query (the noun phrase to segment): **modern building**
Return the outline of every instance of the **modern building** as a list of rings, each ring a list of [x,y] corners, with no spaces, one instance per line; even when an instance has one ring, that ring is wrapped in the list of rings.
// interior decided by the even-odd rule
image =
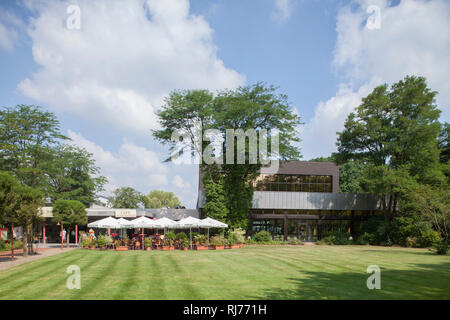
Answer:
[[[380,213],[381,205],[377,197],[366,194],[345,194],[339,193],[339,168],[335,163],[324,162],[290,161],[288,162],[280,162],[279,168],[275,174],[260,174],[253,185],[255,189],[252,208],[248,214],[248,231],[250,235],[261,230],[267,230],[276,238],[287,240],[291,238],[296,238],[305,241],[314,241],[320,239],[326,231],[335,230],[349,231],[352,235],[358,229],[360,222]],[[201,212],[200,216],[204,216],[205,192],[202,182],[202,177],[200,173],[199,182],[199,189],[197,207]]]

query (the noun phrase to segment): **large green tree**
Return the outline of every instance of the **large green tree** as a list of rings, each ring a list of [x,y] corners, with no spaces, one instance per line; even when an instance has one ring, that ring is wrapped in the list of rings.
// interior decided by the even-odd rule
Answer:
[[[70,231],[77,225],[85,225],[88,221],[86,209],[83,203],[79,201],[75,200],[64,200],[60,199],[55,202],[53,206],[53,221],[62,223],[66,229],[66,233],[67,245],[68,247],[70,236]]]
[[[65,145],[59,145],[54,148],[52,153],[45,162],[43,166],[48,182],[45,187],[46,193],[49,196],[55,201],[60,199],[73,200],[79,200],[86,208],[94,201],[94,197],[98,192],[103,190],[103,187],[106,182],[106,178],[99,175],[99,169],[95,164],[92,154],[81,148],[75,146]]]
[[[40,106],[29,105],[18,105],[13,108],[3,108],[0,112],[0,170],[10,171],[21,183],[41,190],[53,200],[62,199],[73,199],[81,201],[87,206],[93,201],[94,194],[102,189],[106,179],[99,175],[99,170],[96,166],[91,154],[80,148],[62,144],[65,140],[70,140],[61,133],[59,122],[54,114],[43,110]]]
[[[20,182],[32,187],[41,187],[45,182],[45,172],[42,167],[43,162],[47,159],[53,147],[63,140],[69,139],[60,133],[60,129],[59,122],[53,113],[44,111],[40,106],[26,105],[19,105],[13,108],[5,108],[0,111],[0,169],[13,172]]]
[[[171,152],[176,151],[178,144],[171,139],[175,131],[186,136],[185,145],[189,145],[193,153],[199,152],[200,144],[203,155],[214,152],[206,147],[210,144],[206,139],[202,139],[206,130],[216,129],[215,144],[222,144],[222,159],[226,159],[226,152],[234,144],[234,163],[224,163],[220,165],[220,170],[223,176],[228,214],[227,221],[233,227],[245,227],[247,223],[247,215],[252,203],[253,191],[252,181],[256,178],[262,165],[261,160],[254,164],[250,161],[252,147],[249,142],[245,142],[243,157],[244,163],[238,163],[238,154],[234,136],[227,136],[227,130],[244,130],[253,129],[257,132],[268,131],[267,141],[270,146],[276,131],[279,142],[279,151],[267,148],[269,157],[285,160],[294,160],[300,157],[299,151],[294,144],[299,141],[298,134],[299,116],[292,110],[286,95],[278,94],[276,87],[257,84],[238,88],[234,90],[224,90],[215,95],[205,90],[177,91],[168,96],[158,114],[162,129],[153,132],[154,136],[163,143],[169,144]],[[200,169],[205,173],[218,164],[213,161],[208,163],[203,156]],[[202,141],[198,143],[198,130]],[[216,148],[215,152],[220,152],[220,148]]]
[[[172,192],[168,192],[161,190],[153,190],[147,195],[143,198],[145,203],[145,207],[154,209],[166,207],[169,208],[173,208],[181,206],[181,203],[177,196]]]
[[[116,189],[113,193],[114,195],[109,199],[111,204],[115,208],[136,208],[144,206],[144,198],[143,194],[131,187],[122,187]]]
[[[346,120],[344,130],[338,133],[338,156],[341,161],[350,159],[364,161],[368,166],[363,191],[379,195],[386,217],[391,216],[395,212],[398,203],[397,180],[406,176],[411,177],[422,183],[438,186],[446,185],[446,179],[442,172],[442,167],[439,162],[438,136],[442,127],[438,121],[440,112],[435,103],[436,92],[429,90],[424,77],[407,76],[405,79],[393,84],[389,89],[387,85],[377,86],[370,95],[362,99],[362,103],[357,109],[355,113],[351,113]]]

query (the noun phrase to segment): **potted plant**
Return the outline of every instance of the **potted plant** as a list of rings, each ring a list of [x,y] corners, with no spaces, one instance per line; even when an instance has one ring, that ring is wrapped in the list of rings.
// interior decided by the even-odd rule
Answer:
[[[116,247],[116,251],[127,251],[128,249],[128,238],[123,238],[125,239],[118,240],[117,243]]]
[[[190,241],[187,239],[182,239],[181,246],[180,246],[182,250],[186,251],[188,250],[190,245]]]
[[[96,242],[98,242],[94,239],[92,239],[89,244],[89,248],[90,250],[94,250],[96,247]]]
[[[82,244],[83,248],[88,249],[89,247],[89,241],[88,239],[84,239],[83,241],[82,239]]]
[[[151,239],[147,238],[145,238],[144,241],[144,243],[146,251],[150,251],[151,249],[152,243]]]
[[[100,235],[97,240],[97,244],[99,248],[103,250],[104,249],[106,249],[106,241],[105,236],[101,235]]]
[[[173,251],[174,249],[174,240],[166,237],[162,241],[162,250],[165,251]]]
[[[198,250],[208,250],[208,246],[206,245],[205,244],[206,240],[205,236],[201,235],[196,235],[194,239],[195,243],[195,249]]]
[[[216,250],[223,250],[225,247],[225,239],[223,236],[219,236],[219,235],[211,238],[211,249]]]

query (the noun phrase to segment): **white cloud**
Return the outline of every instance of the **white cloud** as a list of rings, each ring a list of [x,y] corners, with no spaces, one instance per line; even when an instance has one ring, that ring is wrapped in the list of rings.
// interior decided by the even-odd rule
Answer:
[[[92,153],[97,165],[101,168],[101,174],[108,178],[108,183],[105,188],[107,192],[111,192],[116,188],[126,186],[130,186],[143,192],[147,192],[152,189],[168,185],[168,176],[169,170],[167,166],[161,163],[155,153],[145,148],[126,141],[122,143],[117,153],[110,152],[105,150],[100,146],[84,137],[81,134],[68,130],[68,137],[72,139],[71,143],[77,146],[85,148],[88,152]]]
[[[293,0],[275,0],[275,11],[272,15],[272,19],[277,22],[281,23],[286,21],[289,20],[292,14],[293,2]]]
[[[17,45],[19,39],[19,35],[18,30],[22,31],[24,28],[24,26],[20,19],[17,18],[14,14],[10,12],[5,10],[6,11],[0,11],[0,47],[9,52],[12,52]]]
[[[217,50],[212,38],[213,31],[203,18],[189,13],[189,0],[137,0],[121,1],[101,0],[97,1],[79,0],[81,19],[80,30],[71,30],[66,27],[66,20],[69,16],[66,12],[67,6],[74,3],[50,1],[33,7],[38,13],[38,17],[31,20],[28,30],[32,43],[34,61],[41,66],[40,70],[19,84],[19,90],[25,95],[47,105],[54,111],[60,111],[76,115],[100,125],[135,134],[148,134],[149,129],[157,127],[155,108],[161,104],[163,99],[172,89],[197,88],[207,88],[212,89],[233,88],[245,82],[245,77],[226,67],[216,54]]]
[[[334,64],[336,71],[342,82],[336,96],[318,104],[314,117],[305,127],[303,149],[306,159],[327,155],[336,150],[336,131],[341,131],[346,117],[351,110],[359,105],[361,97],[365,96],[377,85],[384,83],[392,84],[411,74],[425,76],[431,89],[438,91],[437,104],[443,112],[442,118],[448,120],[450,116],[450,84],[448,72],[450,68],[450,32],[450,2],[443,0],[428,1],[424,0],[401,1],[398,5],[392,6],[388,0],[354,1],[341,9],[337,17],[337,40],[334,55]],[[369,29],[366,25],[368,15],[366,11],[369,5],[379,5],[381,20],[381,29]]]
[[[178,175],[175,175],[172,180],[172,184],[176,187],[180,189],[186,189],[191,187],[191,184],[189,183],[184,181],[182,177]]]

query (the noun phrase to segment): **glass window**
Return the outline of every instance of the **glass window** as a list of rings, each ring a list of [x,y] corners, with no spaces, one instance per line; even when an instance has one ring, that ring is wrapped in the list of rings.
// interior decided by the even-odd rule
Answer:
[[[310,192],[309,184],[302,184],[302,191],[305,192]]]
[[[324,192],[324,185],[322,184],[318,184],[317,187],[317,192]]]
[[[309,190],[310,188],[309,192],[317,192],[317,184],[309,184]]]
[[[323,192],[332,192],[332,185],[330,184],[325,184],[325,191]]]
[[[331,183],[331,176],[325,176],[325,181],[323,182],[327,183]]]
[[[310,179],[310,183],[317,183],[317,176],[311,176]]]

